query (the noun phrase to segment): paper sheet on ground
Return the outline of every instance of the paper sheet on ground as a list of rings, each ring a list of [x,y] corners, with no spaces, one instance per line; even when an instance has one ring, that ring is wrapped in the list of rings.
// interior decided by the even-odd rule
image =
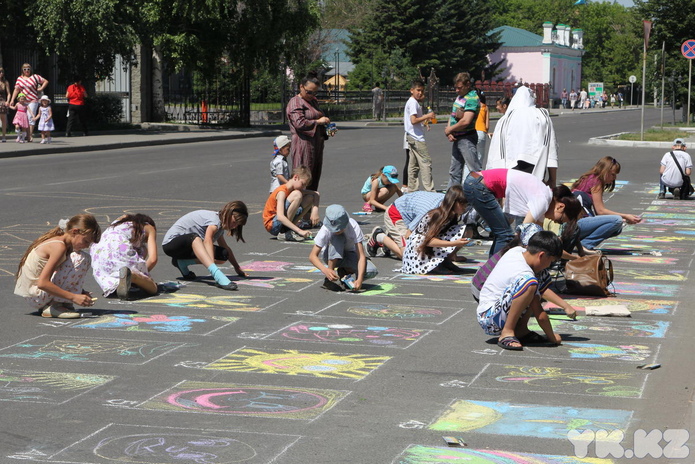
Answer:
[[[603,306],[585,306],[585,315],[590,316],[613,316],[626,317],[631,316],[631,313],[626,305],[605,305]]]

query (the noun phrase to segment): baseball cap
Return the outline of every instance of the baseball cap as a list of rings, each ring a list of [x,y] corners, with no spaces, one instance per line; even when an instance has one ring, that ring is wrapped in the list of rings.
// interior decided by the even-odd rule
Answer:
[[[673,141],[673,145],[675,146],[678,145],[682,146],[686,146],[685,140],[681,138],[677,138]]]
[[[323,225],[328,228],[328,230],[335,233],[345,229],[349,222],[349,217],[347,212],[343,206],[336,204],[334,204],[327,207],[326,210]]]
[[[390,165],[383,167],[382,173],[386,176],[390,183],[397,184],[399,183],[397,167]]]
[[[522,246],[527,247],[530,239],[534,235],[538,232],[543,231],[542,227],[537,224],[533,223],[525,223],[518,226],[516,230],[520,235]]]
[[[278,149],[279,149],[291,143],[291,142],[290,138],[284,135],[281,135],[274,139],[274,146]]]

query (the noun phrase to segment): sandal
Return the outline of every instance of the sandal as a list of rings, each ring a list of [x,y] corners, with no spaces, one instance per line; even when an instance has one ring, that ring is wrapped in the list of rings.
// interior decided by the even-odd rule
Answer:
[[[516,351],[522,351],[523,347],[517,338],[513,336],[508,336],[498,340],[497,345],[502,348],[507,350]],[[519,346],[515,346],[516,343]]]
[[[518,338],[519,341],[524,344],[543,344],[549,341],[543,336],[533,331],[530,331],[525,335]]]

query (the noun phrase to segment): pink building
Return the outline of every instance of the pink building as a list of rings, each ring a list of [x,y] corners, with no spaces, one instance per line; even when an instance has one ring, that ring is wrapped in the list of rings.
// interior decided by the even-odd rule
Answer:
[[[550,94],[551,98],[560,98],[560,94],[564,88],[569,92],[573,88],[580,91],[583,48],[583,31],[560,23],[555,28],[551,22],[545,22],[543,26],[545,35],[541,36],[525,30],[508,26],[503,26],[492,30],[489,34],[499,33],[499,41],[503,44],[498,50],[488,56],[490,63],[502,62],[499,68],[503,71],[492,79],[496,80],[544,84],[548,83],[551,87]]]

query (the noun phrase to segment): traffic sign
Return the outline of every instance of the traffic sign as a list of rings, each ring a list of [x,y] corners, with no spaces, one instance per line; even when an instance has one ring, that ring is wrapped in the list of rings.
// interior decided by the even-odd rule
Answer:
[[[681,52],[684,57],[688,59],[695,59],[695,39],[689,39],[684,42],[681,47]]]
[[[631,75],[630,77],[629,75],[629,81],[632,85],[633,84],[636,82],[637,78],[635,75]]]

